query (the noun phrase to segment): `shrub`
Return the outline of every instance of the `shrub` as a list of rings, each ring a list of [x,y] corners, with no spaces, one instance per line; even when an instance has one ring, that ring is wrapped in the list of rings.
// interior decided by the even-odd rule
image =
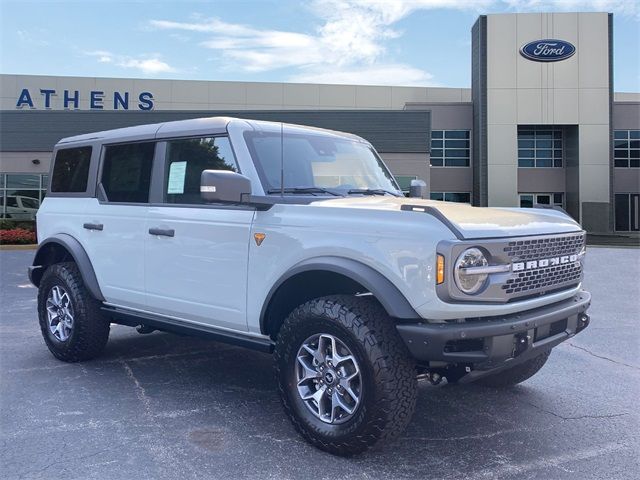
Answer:
[[[31,231],[21,228],[14,228],[16,229],[4,230],[0,230],[0,244],[11,244],[15,245],[20,244],[33,244],[37,243],[36,235],[35,232]]]
[[[30,221],[7,219],[0,219],[0,230],[4,230],[23,229],[30,231],[36,231],[36,221]]]

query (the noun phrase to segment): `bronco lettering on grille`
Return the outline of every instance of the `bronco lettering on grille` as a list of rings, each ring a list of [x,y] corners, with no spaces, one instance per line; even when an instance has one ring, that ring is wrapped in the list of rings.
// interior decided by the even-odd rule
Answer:
[[[568,255],[538,260],[533,260],[525,262],[516,262],[512,263],[512,271],[514,272],[530,270],[551,266],[555,266],[563,264],[566,264],[578,261],[578,254]]]

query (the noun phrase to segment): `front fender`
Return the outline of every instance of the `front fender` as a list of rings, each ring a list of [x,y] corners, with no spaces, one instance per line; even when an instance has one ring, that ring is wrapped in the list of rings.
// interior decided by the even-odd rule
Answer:
[[[309,271],[327,271],[345,276],[358,283],[371,292],[382,305],[390,316],[400,319],[417,319],[421,318],[397,287],[382,274],[376,270],[358,261],[341,257],[323,256],[305,260],[297,264],[284,273],[271,288],[262,307],[260,318],[260,327],[264,328],[265,314],[274,295],[287,280],[298,274]]]

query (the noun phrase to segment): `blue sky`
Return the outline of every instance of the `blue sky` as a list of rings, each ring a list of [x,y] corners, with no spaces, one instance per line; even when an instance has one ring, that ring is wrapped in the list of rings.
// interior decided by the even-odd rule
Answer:
[[[28,1],[0,0],[0,73],[150,78],[410,85],[461,87],[470,87],[470,28],[479,14],[539,11],[608,11],[614,13],[614,79],[616,91],[640,91],[640,0],[295,0],[129,1]]]

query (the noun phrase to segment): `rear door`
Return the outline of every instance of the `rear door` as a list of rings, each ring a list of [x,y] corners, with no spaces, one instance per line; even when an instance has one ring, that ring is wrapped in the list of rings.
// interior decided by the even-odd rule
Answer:
[[[148,208],[154,157],[155,142],[136,142],[104,146],[102,151],[96,198],[91,199],[84,214],[84,244],[90,257],[102,292],[107,302],[115,305],[137,309],[144,309],[146,305],[144,261],[144,245],[148,236],[145,227]]]
[[[148,211],[145,270],[148,311],[205,325],[243,330],[247,330],[246,307],[247,272],[249,237],[255,209],[249,207],[203,204],[200,197],[200,178],[203,170],[208,169],[239,171],[228,137],[224,136],[210,136],[166,141],[164,145],[164,167],[157,202],[151,205]]]

